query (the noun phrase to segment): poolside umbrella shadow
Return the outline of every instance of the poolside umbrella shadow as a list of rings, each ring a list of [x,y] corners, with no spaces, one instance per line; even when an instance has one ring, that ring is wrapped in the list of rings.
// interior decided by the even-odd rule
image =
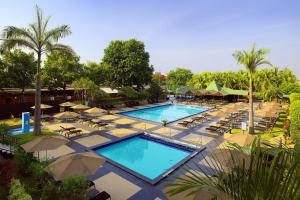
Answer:
[[[73,176],[87,176],[95,174],[99,167],[100,167],[104,164],[106,160],[102,157],[95,154],[91,152],[85,152],[83,153],[76,153],[67,155],[62,157],[58,159],[47,167],[46,170],[47,171],[52,174],[54,179],[57,181],[62,180],[68,177]]]
[[[46,160],[47,158],[47,150],[52,150],[56,149],[61,146],[66,144],[70,141],[69,140],[62,136],[42,136],[33,140],[22,145],[20,146],[27,152],[35,152],[46,151]]]

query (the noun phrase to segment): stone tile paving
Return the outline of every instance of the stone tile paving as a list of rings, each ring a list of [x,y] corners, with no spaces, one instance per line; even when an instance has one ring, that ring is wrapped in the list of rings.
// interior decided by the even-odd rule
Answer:
[[[173,172],[166,178],[155,185],[152,185],[119,168],[108,162],[106,162],[102,167],[98,169],[95,175],[88,177],[91,180],[102,180],[100,178],[113,172],[114,176],[126,181],[121,182],[128,186],[133,185],[133,188],[141,188],[138,190],[134,190],[134,193],[130,194],[120,192],[121,197],[125,197],[131,200],[141,200],[139,199],[147,200],[160,199],[164,200],[167,199],[163,191],[163,186],[169,181],[174,181],[173,176],[180,176],[186,172],[183,166]],[[204,171],[208,173],[214,173],[213,170],[208,167],[203,160],[203,158],[216,148],[220,144],[224,141],[223,137],[218,137],[215,135],[205,132],[202,128],[217,120],[219,118],[214,118],[209,122],[205,122],[188,129],[177,127],[177,121],[167,125],[167,127],[163,127],[158,123],[147,122],[153,127],[147,129],[146,132],[168,136],[171,128],[171,137],[178,140],[191,139],[189,138],[204,136],[207,140],[205,145],[206,149],[183,165],[188,166],[195,167],[195,163],[201,163],[197,165]],[[144,120],[132,119],[117,114],[113,114],[119,119],[104,118],[115,124],[115,127],[100,131],[89,127],[91,134],[75,137],[74,140],[83,141],[85,137],[98,136],[105,138],[112,141],[119,139],[119,136],[125,136],[142,131],[141,124],[146,122]],[[89,147],[79,143],[75,142],[70,142],[68,146],[78,152],[90,151],[93,146]],[[103,189],[107,189],[104,182],[98,185],[100,190]],[[83,128],[87,129],[87,125],[79,124]],[[121,119],[121,123],[116,123],[114,122]],[[123,123],[125,118],[125,123]],[[129,119],[129,123],[127,123]]]

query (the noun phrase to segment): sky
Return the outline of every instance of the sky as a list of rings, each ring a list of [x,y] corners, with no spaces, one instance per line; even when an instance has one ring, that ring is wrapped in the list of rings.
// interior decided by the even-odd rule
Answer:
[[[60,42],[72,46],[83,62],[90,61],[100,62],[103,56],[104,50],[112,40],[125,40],[133,38],[144,41],[146,50],[150,55],[150,62],[158,72],[166,73],[170,70],[179,67],[189,68],[194,73],[209,71],[236,71],[243,68],[237,64],[231,54],[236,50],[248,49],[255,43],[258,48],[267,48],[271,50],[267,57],[273,65],[282,69],[288,66],[300,79],[300,0],[253,0],[249,1],[231,0],[129,0],[11,0],[0,0],[0,30],[9,25],[25,27],[34,20],[35,15],[34,10],[35,5],[41,7],[46,15],[51,15],[50,28],[67,23],[71,28],[72,34]]]

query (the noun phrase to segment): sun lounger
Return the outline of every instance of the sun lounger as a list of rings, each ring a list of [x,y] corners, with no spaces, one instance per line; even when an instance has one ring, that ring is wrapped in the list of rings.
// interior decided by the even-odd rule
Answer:
[[[99,128],[100,128],[110,125],[108,123],[102,122],[98,122],[93,125],[96,126]]]
[[[196,116],[198,117],[193,117],[192,120],[199,122],[203,121],[205,118],[206,117],[200,116]]]
[[[189,127],[190,123],[191,122],[184,121],[182,122],[178,122],[178,125],[185,127]]]
[[[62,132],[60,133],[64,132],[76,129],[75,127],[70,127],[66,128],[62,126],[60,126],[61,129],[57,132]]]
[[[111,198],[110,194],[106,193],[108,192],[103,191],[99,193],[95,196],[89,199],[92,200],[109,200],[107,199],[111,200]]]
[[[78,136],[81,132],[82,134],[82,130],[78,129],[75,129],[71,130],[67,131],[69,132],[65,132],[65,136],[69,138],[70,138],[70,135],[73,135]]]

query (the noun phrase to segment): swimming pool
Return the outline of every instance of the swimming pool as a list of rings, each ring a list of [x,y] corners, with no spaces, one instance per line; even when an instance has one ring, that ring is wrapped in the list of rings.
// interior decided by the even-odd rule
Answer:
[[[175,169],[175,166],[188,159],[192,155],[193,151],[189,149],[181,149],[177,147],[171,146],[148,138],[141,135],[142,136],[137,136],[103,147],[93,150],[98,154],[105,157],[114,162],[140,175],[139,177],[144,179],[145,176],[147,181],[153,184],[161,179],[163,174],[164,174],[170,170],[170,168]]]
[[[24,134],[23,133],[22,127],[19,128],[17,128],[9,130],[9,134],[14,135]],[[30,126],[30,128],[29,132],[33,132],[34,127],[32,126]]]
[[[153,107],[135,110],[131,111],[121,112],[119,114],[127,116],[141,119],[156,122],[162,122],[163,120],[167,120],[167,122],[171,122],[174,121],[196,114],[206,111],[208,109],[196,106],[179,105],[173,104],[169,104],[167,105],[157,106]]]

